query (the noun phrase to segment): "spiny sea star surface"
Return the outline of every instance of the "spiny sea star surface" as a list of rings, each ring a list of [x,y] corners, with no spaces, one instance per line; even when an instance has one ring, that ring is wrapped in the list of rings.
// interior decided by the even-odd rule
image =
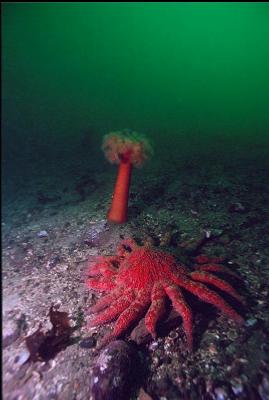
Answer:
[[[116,256],[100,256],[97,261],[90,265],[87,283],[89,288],[108,293],[101,297],[91,309],[92,313],[97,313],[96,317],[90,321],[90,326],[96,326],[116,320],[112,334],[106,338],[106,342],[120,336],[133,322],[145,317],[145,324],[152,337],[156,338],[156,324],[166,311],[166,298],[170,298],[173,308],[182,316],[183,326],[189,347],[192,348],[193,340],[193,321],[192,312],[183,295],[182,288],[190,292],[203,301],[212,304],[228,317],[241,324],[244,319],[219,295],[205,284],[209,284],[227,293],[238,301],[243,303],[242,298],[229,283],[216,276],[213,272],[220,272],[235,275],[231,270],[219,264],[217,258],[209,259],[205,256],[199,256],[196,260],[198,264],[194,272],[190,272],[186,267],[179,265],[173,256],[148,246],[138,246],[132,238],[121,242]]]

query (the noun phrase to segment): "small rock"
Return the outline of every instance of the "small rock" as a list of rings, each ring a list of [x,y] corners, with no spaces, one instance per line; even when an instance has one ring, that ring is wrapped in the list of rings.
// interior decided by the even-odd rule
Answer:
[[[145,318],[141,319],[137,326],[133,329],[130,336],[132,340],[138,344],[138,345],[150,343],[153,340],[151,335],[148,331],[145,324]],[[158,326],[157,331],[158,335],[167,335],[171,330],[175,328],[180,324],[181,318],[179,315],[175,310],[171,310],[171,311],[166,319]],[[174,333],[173,332],[172,336],[176,334]]]
[[[15,361],[16,365],[20,366],[26,363],[28,360],[30,356],[30,353],[26,348],[20,352],[15,358],[14,363]]]
[[[240,396],[244,391],[244,387],[241,381],[237,378],[236,378],[232,380],[231,381],[231,388],[233,392],[236,396]]]
[[[234,213],[243,213],[247,212],[247,211],[246,207],[239,202],[235,202],[237,203],[232,203],[229,208],[229,212]]]
[[[210,230],[205,230],[205,238],[207,239],[211,238],[212,234],[212,231]]]
[[[37,235],[39,238],[48,237],[48,235],[47,231],[43,230],[42,230],[38,232]]]
[[[138,344],[138,345],[143,344],[145,344],[151,341],[152,339],[152,338],[145,325],[145,322],[143,318],[138,324],[132,331],[130,336],[132,340]]]
[[[91,348],[95,347],[96,343],[96,338],[93,336],[86,338],[81,341],[79,345],[82,348]]]
[[[256,325],[258,321],[256,318],[251,318],[245,321],[245,326],[248,327],[252,327]]]
[[[101,241],[102,238],[105,232],[109,230],[108,224],[106,220],[101,220],[92,224],[90,228],[87,232],[84,239],[84,243],[91,247],[96,247],[100,245]]]
[[[58,255],[56,256],[55,256],[49,259],[46,265],[46,268],[50,269],[55,267],[57,263],[61,262],[60,261],[60,257]]]
[[[258,388],[258,391],[260,396],[262,400],[269,400],[269,376],[264,376],[261,383]]]
[[[160,246],[169,246],[171,242],[173,233],[172,230],[169,230],[165,232],[164,233],[161,237],[160,242]]]
[[[195,211],[197,210],[190,209],[191,214],[195,215],[199,215],[199,212]]]
[[[18,305],[20,301],[20,299],[17,293],[15,293],[3,297],[3,304],[2,313],[5,314],[16,308],[17,308]]]
[[[106,399],[113,400],[125,400],[129,399],[135,381],[134,377],[135,377],[134,371],[139,371],[138,367],[136,366],[138,357],[135,349],[123,341],[120,340],[112,342],[102,351],[93,368],[93,372],[91,380],[91,392],[93,400],[102,400]]]
[[[15,341],[16,341],[20,334],[19,328],[17,323],[13,320],[9,320],[5,322],[3,326],[2,337],[2,343],[3,347],[6,347],[13,343]]]
[[[211,231],[211,237],[212,237],[216,238],[221,236],[223,234],[223,230],[221,229],[216,228],[214,229],[209,230]]]
[[[228,400],[229,398],[229,397],[225,389],[219,387],[214,389],[214,392],[216,396],[215,397],[216,400]]]

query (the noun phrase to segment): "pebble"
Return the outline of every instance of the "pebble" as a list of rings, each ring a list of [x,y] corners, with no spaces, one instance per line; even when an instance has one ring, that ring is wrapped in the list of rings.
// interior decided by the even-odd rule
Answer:
[[[215,387],[214,392],[216,396],[215,399],[218,400],[227,400],[229,398],[227,393],[225,389],[223,388],[216,388]]]
[[[38,232],[37,235],[39,238],[48,237],[48,232],[44,230],[42,230]]]
[[[109,229],[108,224],[106,220],[101,220],[91,225],[86,234],[84,239],[84,243],[91,247],[95,247],[100,245],[100,241],[104,232],[105,232]]]
[[[154,342],[150,343],[149,348],[149,350],[153,351],[154,350],[158,347],[158,342],[156,341],[152,341]]]
[[[256,325],[258,321],[256,318],[251,318],[245,321],[245,326],[247,327],[251,327]]]
[[[129,399],[135,380],[135,375],[134,371],[138,371],[139,369],[137,365],[138,361],[138,356],[134,348],[122,340],[118,340],[112,342],[102,351],[93,368],[93,371],[91,379],[91,394],[93,400],[102,400],[106,399],[113,400],[124,400]]]
[[[96,338],[92,336],[87,338],[86,338],[81,341],[79,345],[82,348],[91,348],[95,347],[96,343]]]
[[[55,256],[51,258],[50,258],[47,263],[46,266],[46,268],[50,269],[55,267],[57,263],[61,262],[60,261],[60,257],[59,256]]]
[[[231,382],[231,388],[233,392],[236,396],[240,396],[239,395],[243,394],[244,390],[243,384],[242,384],[241,380],[237,379],[233,379]]]
[[[20,366],[24,364],[29,359],[30,355],[29,351],[26,349],[25,349],[21,351],[16,357],[14,361],[16,364],[16,365]]]
[[[18,326],[15,320],[7,320],[3,326],[2,335],[2,343],[3,347],[6,347],[10,345],[15,341],[16,341],[20,334]]]
[[[260,385],[259,386],[258,391],[260,396],[262,400],[269,400],[269,376],[264,376]]]

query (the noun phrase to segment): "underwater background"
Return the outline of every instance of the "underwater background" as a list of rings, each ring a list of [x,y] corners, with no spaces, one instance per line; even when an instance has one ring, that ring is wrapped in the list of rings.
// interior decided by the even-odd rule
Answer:
[[[128,400],[190,399],[195,400],[269,400],[269,312],[268,308],[269,278],[269,3],[264,2],[181,2],[19,3],[3,2],[2,8],[2,232],[3,328],[3,388],[6,400],[25,399]],[[141,359],[143,368],[134,366],[126,396],[111,392],[113,385],[92,385],[89,381],[99,382],[94,363],[99,354],[98,344],[109,328],[103,326],[91,332],[88,328],[89,306],[95,304],[98,295],[85,286],[85,271],[90,261],[101,255],[114,255],[121,239],[132,237],[138,243],[161,247],[192,271],[196,256],[204,255],[223,259],[227,268],[233,269],[242,281],[226,278],[246,301],[245,310],[233,305],[246,321],[240,329],[211,306],[196,299],[190,294],[185,299],[193,310],[194,352],[187,352],[180,316],[169,314],[167,327],[160,325],[156,341],[148,337],[139,325],[123,337],[122,358],[111,358],[109,382],[115,381],[115,371],[121,370],[121,382],[125,382],[128,369],[120,360]],[[106,221],[118,167],[106,161],[101,147],[104,135],[126,129],[145,134],[155,152],[142,168],[134,168],[130,189],[127,223],[119,225]],[[131,342],[136,344],[129,356],[124,352]]]
[[[103,135],[113,130],[127,128],[147,134],[155,144],[156,163],[169,153],[177,160],[201,156],[208,162],[208,156],[226,158],[232,162],[248,158],[260,163],[268,158],[269,96],[269,23],[269,7],[267,3],[101,3],[70,3],[62,4],[37,3],[4,4],[2,8],[2,151],[4,195],[14,196],[14,182],[18,191],[36,173],[47,177],[62,173],[67,164],[76,168],[79,163],[94,170],[111,167],[103,162],[103,156],[100,150]]]

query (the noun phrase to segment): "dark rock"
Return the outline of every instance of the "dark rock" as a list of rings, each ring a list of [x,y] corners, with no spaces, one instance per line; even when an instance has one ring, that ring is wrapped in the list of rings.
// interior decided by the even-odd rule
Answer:
[[[20,333],[21,334],[26,332],[27,328],[26,315],[22,313],[16,322]]]
[[[132,331],[130,336],[132,340],[138,344],[138,345],[143,344],[145,344],[151,341],[152,339],[152,338],[145,325],[145,322],[144,317]]]
[[[79,346],[82,348],[91,348],[95,347],[96,343],[96,338],[93,336],[86,338],[81,341]]]
[[[232,203],[229,208],[229,212],[234,213],[246,213],[247,211],[246,207],[239,202],[235,202],[237,203]]]
[[[138,361],[138,356],[136,350],[125,342],[120,340],[111,342],[102,352],[96,362],[93,368],[93,372],[91,380],[91,392],[93,400],[129,400],[132,390],[134,387],[137,378],[136,373],[139,369],[137,365]]]
[[[166,335],[174,328],[178,326],[181,322],[181,318],[178,313],[174,310],[171,310],[171,311],[167,317],[162,322],[158,324],[157,328],[158,336],[162,336]],[[145,344],[146,344],[153,340],[152,336],[151,335],[148,331],[145,325],[145,320],[143,317],[139,323],[132,331],[130,336],[132,340],[138,344],[138,345]]]

